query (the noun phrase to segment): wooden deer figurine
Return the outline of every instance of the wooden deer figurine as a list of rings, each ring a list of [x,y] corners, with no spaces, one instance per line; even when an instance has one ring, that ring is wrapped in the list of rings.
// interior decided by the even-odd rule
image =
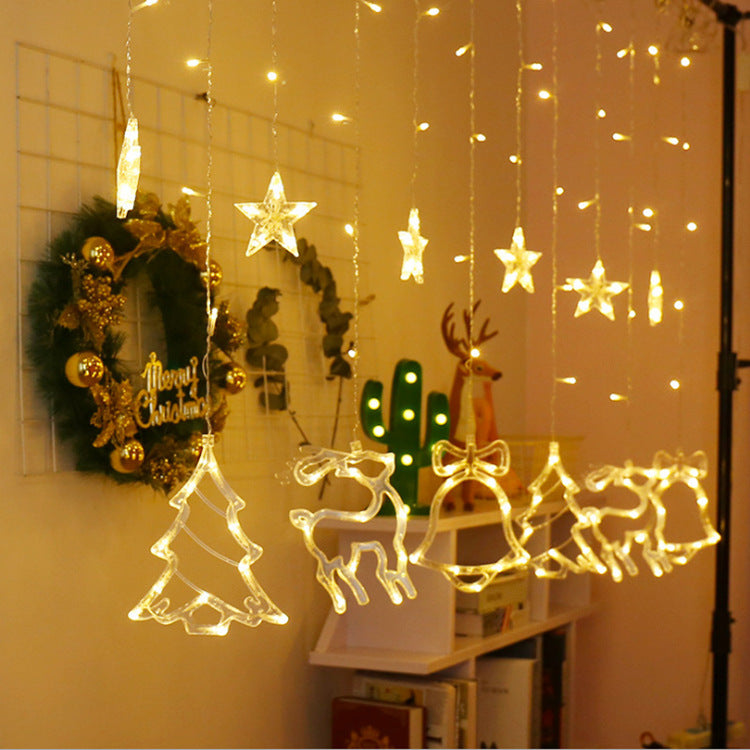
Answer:
[[[491,384],[502,376],[502,372],[494,367],[485,359],[473,355],[480,345],[498,334],[497,330],[488,333],[489,318],[484,321],[478,334],[470,342],[471,318],[476,312],[481,300],[475,303],[471,314],[465,309],[463,315],[466,332],[465,339],[456,336],[451,303],[445,310],[441,323],[441,332],[448,351],[458,359],[450,394],[450,440],[457,445],[464,446],[467,435],[474,434],[477,446],[482,447],[499,438],[495,417]],[[514,497],[525,489],[512,467],[500,482],[508,497]],[[472,510],[474,505],[473,499],[478,485],[474,482],[466,482],[461,485],[464,510]],[[444,504],[447,509],[452,508],[452,503],[448,502]]]

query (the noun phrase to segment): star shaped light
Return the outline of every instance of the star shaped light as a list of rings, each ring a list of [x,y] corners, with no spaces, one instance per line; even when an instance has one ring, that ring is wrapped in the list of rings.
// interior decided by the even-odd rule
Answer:
[[[265,197],[262,203],[235,203],[236,207],[255,224],[246,252],[248,258],[273,241],[277,242],[294,256],[298,256],[297,245],[293,224],[304,216],[318,204],[314,202],[287,202],[281,177],[278,171],[273,174]]]
[[[543,253],[526,250],[524,233],[521,226],[517,226],[514,230],[510,249],[495,249],[494,253],[503,263],[506,269],[501,292],[507,292],[518,282],[527,292],[534,293],[534,288],[533,280],[530,270]]]
[[[610,320],[614,320],[614,309],[611,298],[628,288],[630,284],[623,282],[607,282],[603,262],[599,258],[592,269],[590,279],[566,278],[566,284],[561,287],[566,291],[577,291],[581,296],[574,314],[576,318],[588,312],[594,307]]]
[[[420,223],[418,209],[412,207],[410,211],[407,230],[398,232],[399,239],[402,245],[404,254],[400,279],[406,281],[411,275],[418,284],[423,283],[423,267],[422,256],[428,240],[420,235]]]

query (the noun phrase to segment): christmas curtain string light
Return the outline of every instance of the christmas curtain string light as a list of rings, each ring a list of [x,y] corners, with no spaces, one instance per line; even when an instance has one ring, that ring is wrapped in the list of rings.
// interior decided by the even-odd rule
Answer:
[[[294,224],[317,206],[316,202],[295,202],[287,201],[284,187],[280,172],[278,121],[279,116],[278,93],[280,82],[278,72],[277,13],[277,0],[271,0],[271,39],[272,67],[267,77],[273,88],[272,144],[275,169],[262,202],[243,202],[234,204],[237,209],[255,224],[246,251],[246,256],[250,257],[274,241],[293,256],[298,257],[297,245]]]
[[[421,235],[419,212],[416,206],[416,189],[419,159],[419,136],[430,127],[428,122],[420,122],[418,102],[419,62],[419,37],[420,19],[438,14],[421,11],[421,0],[414,0],[414,13],[412,46],[413,50],[412,105],[413,114],[412,123],[412,155],[413,163],[411,179],[411,207],[409,214],[407,229],[397,232],[403,251],[403,256],[400,279],[405,281],[412,277],[416,283],[420,284],[424,282],[423,254],[429,240]]]
[[[473,393],[474,374],[473,363],[481,354],[474,345],[475,281],[475,225],[476,219],[475,164],[475,151],[478,142],[476,124],[475,1],[470,0],[468,12],[469,16],[470,38],[459,57],[469,55],[469,217],[468,258],[469,306],[466,313],[468,351],[466,396],[462,408],[469,416],[467,433],[464,446],[457,446],[448,441],[438,441],[432,449],[432,467],[435,474],[443,479],[431,502],[427,530],[424,537],[409,558],[412,563],[438,571],[460,590],[478,591],[484,588],[501,572],[525,566],[530,556],[519,543],[512,523],[510,502],[498,479],[506,475],[510,468],[509,448],[505,441],[494,440],[486,445],[477,445],[476,424],[471,397]],[[487,489],[496,501],[502,517],[501,526],[506,548],[500,550],[496,559],[486,563],[466,566],[447,560],[436,559],[432,550],[442,509],[449,494],[465,482],[477,482]]]
[[[602,34],[612,33],[612,25],[600,19],[595,25],[596,62],[595,68],[597,99],[594,109],[595,125],[594,150],[594,198],[579,203],[579,209],[584,210],[590,207],[594,208],[594,240],[596,261],[588,278],[568,277],[561,289],[565,291],[574,291],[580,295],[574,314],[577,318],[593,310],[597,310],[610,320],[615,320],[613,298],[627,289],[629,285],[624,282],[608,281],[601,253],[601,226],[602,208],[601,203],[600,146],[602,122],[606,117],[606,111],[601,105],[600,99],[602,86]],[[616,140],[628,140],[630,136],[614,133],[613,138],[617,136]]]
[[[352,256],[354,297],[352,377],[352,395],[355,418],[352,427],[352,438],[348,452],[306,446],[292,468],[293,477],[301,486],[311,486],[330,474],[335,478],[352,479],[369,493],[367,505],[361,512],[324,508],[314,512],[301,508],[290,510],[289,517],[291,524],[302,532],[305,546],[316,562],[316,578],[329,594],[335,613],[344,614],[348,605],[339,583],[347,583],[358,605],[367,605],[370,601],[368,593],[357,576],[363,553],[370,553],[376,557],[376,576],[394,605],[402,604],[404,596],[411,599],[418,594],[407,572],[408,556],[404,545],[408,508],[389,480],[395,469],[395,455],[391,452],[383,454],[363,449],[358,437],[361,427],[358,405],[359,397],[360,315],[360,218],[361,150],[359,122],[361,73],[360,1],[354,0],[355,84],[355,116],[351,119],[356,129],[355,163],[356,179],[353,221],[349,233],[353,242]],[[318,523],[332,520],[365,536],[368,522],[374,519],[386,500],[390,500],[395,518],[395,529],[390,541],[390,549],[377,539],[365,539],[351,542],[347,561],[341,553],[330,558],[316,541],[315,530]],[[373,477],[368,473],[365,467],[378,464],[382,467]],[[395,555],[395,563],[391,568],[388,560]]]
[[[523,85],[524,73],[528,70],[540,70],[542,66],[538,63],[529,64],[525,61],[523,35],[523,7],[522,0],[516,0],[515,6],[516,10],[518,58],[515,99],[515,121],[516,149],[510,160],[515,167],[516,177],[516,207],[515,226],[510,247],[495,249],[494,253],[505,266],[505,272],[501,291],[507,294],[517,283],[528,293],[534,293],[534,285],[531,270],[543,253],[527,250],[524,230],[522,224],[522,176],[524,168],[522,153],[523,138],[522,127],[522,112],[524,89]],[[551,94],[545,90],[543,98],[551,98]]]
[[[211,390],[209,372],[209,357],[214,326],[218,310],[212,306],[211,285],[206,283],[206,349],[202,364],[206,387],[206,432],[202,437],[199,461],[191,475],[170,500],[170,505],[178,510],[173,523],[151,549],[152,554],[168,563],[160,576],[129,614],[131,620],[153,619],[160,624],[167,625],[180,622],[188,634],[221,636],[227,634],[233,621],[253,628],[262,623],[284,624],[289,619],[269,598],[252,573],[251,567],[262,555],[262,547],[250,541],[242,528],[237,514],[247,505],[224,478],[213,449],[215,439],[211,421]],[[240,607],[228,603],[179,569],[180,559],[173,546],[182,533],[194,544],[189,550],[201,550],[237,572],[247,593]],[[208,0],[206,129],[207,133],[207,204],[205,267],[206,278],[210,278],[211,268],[213,201],[213,72],[211,51],[213,24],[213,0]],[[220,517],[230,540],[241,548],[242,555],[238,560],[226,555],[212,544],[203,540],[197,530],[188,525],[191,512],[191,502],[201,503]],[[184,604],[174,604],[165,591],[170,583],[179,581],[194,595]],[[219,507],[209,497],[209,492],[217,492],[225,507]]]

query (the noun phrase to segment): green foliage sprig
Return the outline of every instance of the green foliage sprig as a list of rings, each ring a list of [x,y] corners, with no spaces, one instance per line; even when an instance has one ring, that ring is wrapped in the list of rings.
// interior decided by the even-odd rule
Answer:
[[[283,411],[288,405],[287,383],[284,368],[288,355],[286,347],[276,342],[279,337],[278,328],[271,318],[278,312],[280,290],[263,286],[246,316],[249,345],[246,354],[246,360],[251,367],[264,373],[253,381],[256,388],[264,388],[259,396],[260,404],[266,408]],[[354,314],[341,311],[336,282],[331,269],[320,262],[314,245],[301,238],[297,240],[298,258],[284,252],[283,258],[299,265],[300,280],[319,295],[318,315],[325,328],[322,345],[324,355],[331,360],[327,378],[352,378],[352,368],[343,353],[345,335]],[[276,249],[275,245],[269,245],[269,250]]]

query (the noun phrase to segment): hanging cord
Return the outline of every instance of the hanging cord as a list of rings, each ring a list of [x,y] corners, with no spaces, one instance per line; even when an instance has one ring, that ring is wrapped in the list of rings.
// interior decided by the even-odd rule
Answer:
[[[469,36],[470,60],[470,76],[469,99],[470,134],[469,171],[469,290],[468,333],[469,359],[467,367],[470,399],[474,389],[474,374],[471,360],[474,337],[475,259],[475,216],[476,210],[475,175],[476,120],[475,90],[476,86],[475,53],[475,0],[470,0],[469,10],[470,16],[470,32]],[[474,418],[473,406],[469,400],[469,413],[472,417],[472,436],[476,429]]]
[[[413,166],[411,182],[411,195],[412,199],[411,203],[412,207],[416,206],[416,187],[418,167],[418,135],[419,131],[418,106],[418,79],[419,57],[419,48],[418,31],[421,14],[420,9],[420,0],[414,0],[415,12],[415,16],[413,32],[413,80],[412,93],[413,115]]]
[[[557,430],[557,419],[556,410],[558,385],[557,376],[558,351],[557,346],[557,326],[558,256],[559,204],[558,182],[559,174],[558,147],[559,143],[559,129],[558,72],[559,62],[558,53],[559,29],[558,6],[557,0],[553,0],[552,5],[553,32],[552,37],[552,80],[553,102],[552,157],[552,223],[551,240],[552,272],[551,295],[551,335],[552,385],[550,408],[550,430],[552,440],[556,440]]]
[[[602,31],[601,22],[597,20],[596,27],[595,63],[596,85],[596,121],[594,149],[595,160],[594,169],[595,202],[594,239],[596,260],[601,262],[601,214],[602,216],[600,189],[601,175],[601,138],[602,118],[597,115],[601,110],[602,86],[603,71],[602,66],[602,43],[601,39]]]
[[[271,40],[272,70],[275,75],[273,82],[273,103],[272,126],[272,142],[274,165],[275,171],[279,170],[279,158],[278,143],[279,139],[278,128],[278,91],[279,81],[278,58],[277,29],[277,5],[276,0],[271,0]]]
[[[213,197],[213,108],[214,104],[213,87],[212,37],[213,27],[213,0],[208,0],[207,64],[207,113],[206,117],[207,139],[207,189],[206,204],[207,210],[206,233],[205,275],[207,324],[206,331],[206,350],[202,366],[206,384],[206,416],[207,434],[212,434],[211,413],[212,409],[210,375],[210,358],[211,342],[215,320],[212,306],[210,276],[211,246],[212,241]]]
[[[516,156],[516,227],[521,226],[522,190],[522,166],[523,162],[522,153],[522,110],[523,88],[523,77],[525,66],[523,36],[523,15],[522,0],[516,0],[517,37],[518,55],[518,63],[515,102]]]
[[[133,91],[131,71],[132,67],[132,27],[133,13],[132,0],[128,0],[128,16],[127,27],[126,50],[126,86],[128,113],[129,117],[133,115]]]
[[[627,398],[625,414],[626,422],[625,432],[628,444],[628,454],[632,456],[634,448],[632,422],[634,357],[635,353],[634,340],[634,275],[635,261],[634,257],[635,245],[635,181],[631,178],[629,182],[628,202],[629,208],[628,241],[628,259],[629,273],[627,293],[628,297],[628,315],[626,325],[627,348],[626,391]],[[629,134],[628,151],[632,173],[635,163],[636,124],[635,41],[636,20],[634,3],[630,2],[630,37],[628,51]]]
[[[361,59],[360,14],[359,0],[354,0],[355,81],[354,123],[355,129],[355,166],[356,174],[353,213],[353,277],[354,312],[353,317],[354,354],[352,358],[352,392],[354,419],[352,440],[357,441],[361,428],[361,421],[358,407],[359,399],[360,324],[360,196],[362,173],[360,112],[361,96]]]

